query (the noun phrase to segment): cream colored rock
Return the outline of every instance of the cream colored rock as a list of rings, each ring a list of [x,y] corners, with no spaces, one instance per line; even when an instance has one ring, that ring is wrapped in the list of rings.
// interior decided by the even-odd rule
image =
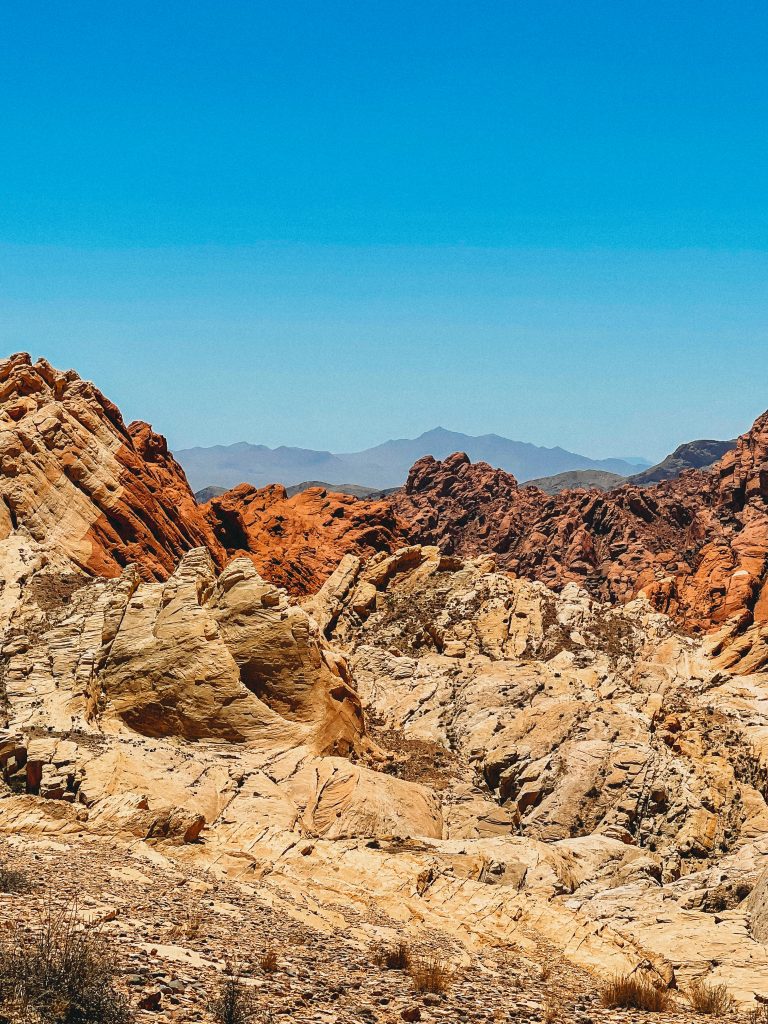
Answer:
[[[430,792],[365,767],[379,764],[383,755],[366,739],[359,699],[351,684],[345,657],[330,649],[311,616],[287,600],[285,593],[260,579],[250,559],[236,559],[218,576],[206,550],[189,551],[166,583],[143,583],[130,567],[117,580],[78,580],[78,589],[53,613],[43,615],[33,599],[42,570],[32,559],[33,585],[20,593],[7,630],[5,683],[14,728],[7,743],[6,773],[11,785],[21,769],[12,755],[21,743],[25,791],[87,808],[80,826],[96,833],[192,841],[206,822],[233,826],[249,842],[275,821],[309,835],[443,834],[440,804]],[[353,764],[332,754],[349,755],[365,763]]]
[[[698,975],[723,980],[744,1000],[764,990],[768,955],[743,902],[768,859],[768,808],[763,794],[768,742],[768,685],[763,677],[733,677],[715,669],[700,644],[682,636],[641,598],[620,609],[605,608],[573,585],[560,594],[496,571],[490,558],[461,562],[434,549],[411,548],[364,563],[349,557],[304,610],[259,577],[249,560],[238,559],[219,574],[203,550],[189,552],[166,582],[146,583],[130,568],[115,580],[85,580],[58,598],[38,582],[50,574],[30,543],[27,563],[15,548],[8,579],[25,578],[6,607],[3,645],[9,718],[0,750],[8,791],[0,803],[0,832],[83,842],[89,837],[162,848],[164,856],[258,886],[301,919],[325,929],[343,928],[350,910],[359,916],[361,943],[383,913],[416,942],[426,929],[472,951],[494,944],[532,950],[543,940],[598,974],[644,969],[660,982],[684,985]]]

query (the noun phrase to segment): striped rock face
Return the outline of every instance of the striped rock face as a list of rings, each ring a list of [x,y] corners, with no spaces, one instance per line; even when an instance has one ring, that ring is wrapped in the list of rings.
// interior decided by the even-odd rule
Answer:
[[[43,359],[33,363],[27,354],[18,354],[0,364],[0,536],[7,538],[16,530],[24,530],[40,545],[54,553],[66,555],[76,566],[90,574],[110,577],[118,575],[126,564],[135,563],[144,579],[166,579],[180,556],[192,547],[206,546],[217,563],[222,563],[225,554],[199,510],[182,471],[167,450],[166,441],[141,422],[126,427],[118,409],[89,382],[81,380],[74,371],[58,372]]]

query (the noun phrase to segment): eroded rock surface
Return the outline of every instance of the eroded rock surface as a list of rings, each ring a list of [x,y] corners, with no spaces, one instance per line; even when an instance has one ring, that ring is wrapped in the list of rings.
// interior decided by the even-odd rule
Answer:
[[[34,363],[23,352],[0,363],[0,537],[4,538],[21,528],[54,555],[66,555],[77,567],[102,576],[116,576],[132,562],[148,580],[167,577],[184,551],[204,544],[220,564],[226,556],[197,506],[182,471],[167,450],[164,440],[143,422],[126,427],[119,411],[95,386],[72,371],[60,372],[41,359]]]
[[[289,497],[284,486],[274,485],[259,489],[244,484],[211,499],[204,508],[216,537],[230,554],[247,553],[262,574],[271,581],[295,594],[306,594],[317,590],[332,572],[345,554],[353,553],[364,557],[382,550],[393,550],[405,542],[405,533],[387,501],[361,501],[348,494],[336,493],[320,487],[310,487]]]
[[[465,556],[491,551],[505,569],[556,588],[575,581],[601,600],[624,603],[642,594],[689,632],[721,631],[713,645],[724,666],[749,671],[768,663],[768,417],[765,413],[711,471],[689,471],[674,479],[644,488],[628,484],[609,492],[569,491],[550,497],[532,487],[519,487],[512,476],[483,464],[472,464],[460,452],[439,463],[429,456],[414,465],[405,488],[391,500],[411,539]]]
[[[66,827],[116,827],[137,835],[175,834],[189,840],[191,824],[213,821],[226,807],[230,820],[237,805],[246,822],[264,800],[264,816],[257,828],[277,820],[292,828],[300,818],[309,832],[329,835],[391,833],[402,819],[410,826],[439,837],[442,829],[439,802],[428,792],[374,772],[386,755],[366,737],[362,709],[344,657],[331,649],[312,618],[259,576],[249,558],[234,559],[219,575],[205,549],[189,551],[166,582],[144,583],[132,567],[117,578],[83,582],[73,593],[42,609],[35,599],[36,572],[8,620],[3,648],[8,745],[4,777],[13,792],[62,800],[74,808]],[[24,800],[13,814],[6,804],[5,827],[32,812]],[[155,810],[161,823],[150,826]]]
[[[308,605],[332,641],[347,651],[361,699],[376,727],[399,751],[398,769],[406,776],[438,786],[443,798],[446,841],[462,839],[492,860],[488,868],[500,885],[516,885],[532,876],[518,865],[530,850],[538,849],[557,876],[545,911],[537,908],[528,919],[552,936],[599,926],[619,935],[617,948],[631,948],[681,983],[717,962],[722,979],[743,993],[758,983],[751,969],[765,958],[765,948],[748,937],[749,908],[744,901],[764,867],[768,850],[768,807],[765,799],[768,677],[731,677],[715,669],[703,647],[641,597],[618,609],[599,603],[572,583],[558,593],[498,571],[489,557],[463,562],[431,548],[411,548],[362,563],[349,558]],[[449,752],[439,773],[440,752]]]
[[[604,495],[579,491],[550,499],[462,456],[417,464],[408,490],[367,518],[366,503],[319,490],[288,499],[277,490],[231,492],[200,513],[161,438],[139,423],[129,429],[93,386],[22,356],[2,364],[3,527],[0,539],[0,848],[32,862],[80,865],[80,890],[102,910],[105,857],[125,892],[133,879],[152,900],[164,898],[139,870],[143,861],[167,879],[195,880],[201,894],[221,885],[235,949],[243,909],[260,917],[265,905],[333,947],[343,934],[344,956],[368,957],[371,940],[404,938],[423,950],[449,951],[458,981],[454,1001],[419,1004],[425,1022],[482,1009],[483,986],[508,961],[563,965],[584,1008],[584,977],[636,971],[681,992],[695,977],[723,983],[743,1002],[768,995],[765,913],[768,855],[768,676],[764,674],[767,417],[710,474],[690,473],[648,491],[628,486]],[[119,903],[129,917],[119,936],[141,936],[160,963],[186,958],[155,922],[145,930],[140,908]],[[411,1010],[390,984],[369,986],[355,974],[362,991],[397,1009],[373,1014],[389,1024]],[[205,974],[223,969],[200,941],[185,964]],[[305,1003],[284,1006],[297,1019],[320,993],[308,984]],[[326,581],[299,605],[274,578],[301,592]],[[345,1014],[362,1011],[359,999],[336,992]],[[435,544],[401,544],[407,530]],[[492,995],[494,1014],[509,1003]]]
[[[58,843],[143,842],[177,862],[266,886],[288,904],[311,907],[311,920],[331,931],[351,908],[370,923],[388,914],[415,943],[437,934],[469,952],[487,948],[556,949],[565,960],[600,974],[641,969],[662,983],[684,985],[697,975],[724,981],[745,1001],[764,989],[768,950],[751,931],[747,896],[763,871],[768,848],[765,798],[768,686],[763,676],[732,677],[713,668],[702,647],[641,598],[620,609],[600,604],[575,584],[556,592],[499,571],[490,556],[469,561],[415,545],[364,562],[350,554],[304,610],[259,576],[249,558],[239,558],[218,573],[204,549],[189,552],[166,582],[143,582],[134,569],[53,596],[37,583],[51,568],[29,560],[27,582],[7,615],[3,648],[6,724],[0,747],[6,790],[0,802],[0,836],[44,837]]]

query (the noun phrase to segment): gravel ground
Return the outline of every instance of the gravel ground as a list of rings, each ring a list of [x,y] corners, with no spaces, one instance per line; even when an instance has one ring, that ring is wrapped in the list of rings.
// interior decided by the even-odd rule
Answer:
[[[49,902],[55,909],[76,903],[78,915],[99,931],[117,952],[122,971],[117,983],[127,991],[138,1021],[213,1022],[208,1006],[226,974],[226,963],[237,963],[255,1005],[254,1021],[330,1024],[364,1024],[405,1021],[444,1022],[569,1021],[578,1024],[648,1020],[650,1015],[634,1011],[604,1009],[600,1004],[598,979],[566,962],[536,936],[537,952],[524,954],[514,947],[482,950],[468,963],[460,964],[456,949],[445,936],[426,933],[412,944],[417,955],[439,955],[452,974],[446,993],[420,995],[407,972],[380,967],[369,939],[371,928],[398,927],[384,916],[365,922],[353,911],[344,914],[347,924],[330,934],[310,928],[290,915],[283,893],[267,879],[247,885],[210,876],[152,856],[151,847],[94,841],[67,844],[19,837],[0,846],[0,864],[21,871],[34,886],[29,892],[0,894],[0,918],[6,938],[14,928],[32,929]],[[651,1015],[656,1024],[695,1018],[680,999],[678,1012]],[[276,954],[275,970],[266,970],[262,964],[266,950]]]

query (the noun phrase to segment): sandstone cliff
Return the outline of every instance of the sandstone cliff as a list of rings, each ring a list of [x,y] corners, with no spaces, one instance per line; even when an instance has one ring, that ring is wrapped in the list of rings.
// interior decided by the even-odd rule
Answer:
[[[0,362],[0,537],[21,529],[50,551],[65,554],[82,570],[104,576],[117,576],[126,565],[134,562],[147,579],[166,578],[183,552],[197,546],[205,545],[219,564],[226,555],[200,512],[179,466],[168,453],[165,441],[142,422],[126,427],[118,410],[92,383],[80,379],[74,371],[59,372],[42,359],[34,363],[24,352]]]

